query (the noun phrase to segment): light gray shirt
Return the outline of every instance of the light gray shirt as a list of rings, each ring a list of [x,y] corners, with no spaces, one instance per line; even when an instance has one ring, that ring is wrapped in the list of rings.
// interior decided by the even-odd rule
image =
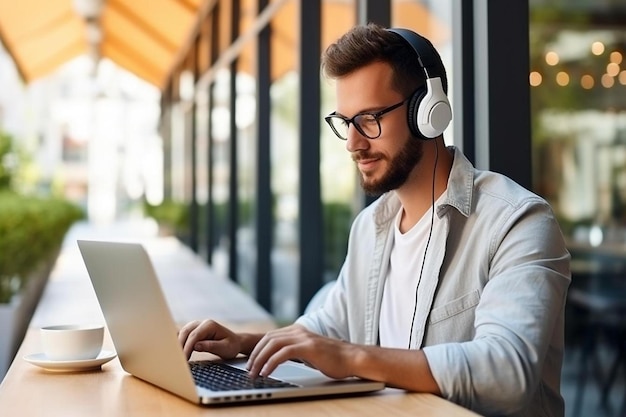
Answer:
[[[532,416],[564,416],[564,403],[559,391],[563,351],[564,309],[567,290],[570,281],[569,256],[558,224],[548,203],[504,176],[493,172],[476,170],[458,149],[450,147],[454,160],[447,187],[447,197],[436,206],[436,214],[441,220],[445,233],[433,234],[428,250],[423,276],[419,287],[412,348],[424,350],[432,373],[444,397],[476,412],[487,415]],[[380,307],[393,239],[393,220],[400,207],[400,202],[393,191],[382,196],[359,214],[352,225],[346,258],[335,285],[322,308],[300,317],[297,322],[317,333],[359,344],[378,345]]]

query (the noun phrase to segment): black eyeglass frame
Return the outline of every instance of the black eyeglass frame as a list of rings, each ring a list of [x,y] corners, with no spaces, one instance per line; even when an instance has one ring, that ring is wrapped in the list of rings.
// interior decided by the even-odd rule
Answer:
[[[410,96],[397,103],[376,112],[369,112],[369,111],[358,113],[351,118],[348,118],[339,114],[334,111],[324,118],[327,123],[338,138],[345,141],[348,138],[342,136],[333,124],[332,119],[341,119],[346,125],[346,129],[348,129],[351,122],[360,134],[369,139],[377,139],[382,133],[382,128],[380,124],[380,120],[382,116],[400,107],[410,99]],[[375,136],[371,136],[365,133],[357,119],[364,116],[371,116],[377,124],[378,128],[378,134]]]

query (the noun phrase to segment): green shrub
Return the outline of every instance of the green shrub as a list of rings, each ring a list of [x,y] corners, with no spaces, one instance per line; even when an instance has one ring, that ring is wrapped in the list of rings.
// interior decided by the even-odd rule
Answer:
[[[76,206],[62,199],[51,198],[27,197],[3,190],[0,194],[0,303],[6,303],[22,287],[30,272],[60,247],[67,231],[74,222],[83,217],[83,212]]]
[[[14,168],[10,162],[10,159],[13,153],[13,140],[11,136],[1,131],[0,132],[0,190],[7,190],[10,188],[14,171],[13,173]]]
[[[324,244],[324,251],[325,267],[327,271],[331,271],[336,275],[339,271],[345,258],[347,251],[347,245],[351,223],[354,216],[351,208],[348,204],[337,202],[332,202],[323,204],[323,219],[325,239]]]
[[[144,213],[155,220],[159,224],[170,228],[177,233],[186,233],[189,229],[189,208],[187,204],[180,202],[175,202],[171,200],[166,200],[158,205],[152,205],[146,202],[144,204]]]

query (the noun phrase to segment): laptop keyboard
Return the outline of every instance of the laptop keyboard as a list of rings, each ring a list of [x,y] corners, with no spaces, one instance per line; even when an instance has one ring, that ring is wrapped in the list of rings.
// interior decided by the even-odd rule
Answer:
[[[191,371],[195,381],[198,386],[214,391],[246,390],[251,389],[282,388],[297,387],[297,385],[267,377],[259,377],[255,379],[250,378],[246,371],[218,362],[204,362],[190,362]]]

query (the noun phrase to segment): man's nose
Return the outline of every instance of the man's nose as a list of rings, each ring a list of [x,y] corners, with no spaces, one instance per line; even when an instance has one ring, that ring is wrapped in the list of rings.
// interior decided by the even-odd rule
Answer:
[[[355,124],[350,124],[347,131],[346,149],[352,153],[356,151],[368,149],[369,147],[369,139],[362,135],[354,125]]]

